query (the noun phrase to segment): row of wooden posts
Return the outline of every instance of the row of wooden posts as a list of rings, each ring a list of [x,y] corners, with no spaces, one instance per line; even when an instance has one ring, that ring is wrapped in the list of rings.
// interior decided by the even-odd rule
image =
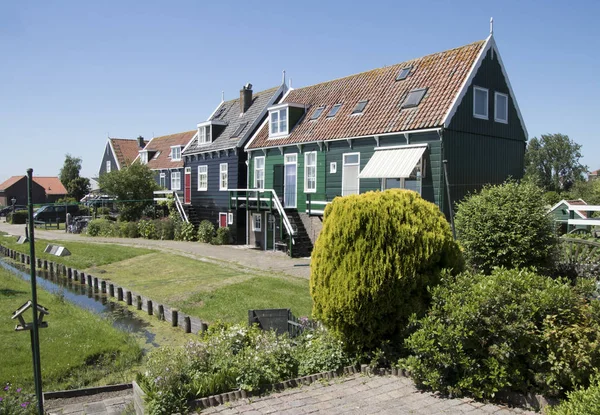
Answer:
[[[197,318],[182,313],[178,310],[161,304],[157,304],[152,300],[117,285],[113,283],[85,273],[64,265],[37,258],[36,268],[49,272],[52,275],[61,276],[89,287],[119,301],[125,301],[128,306],[133,306],[135,301],[136,309],[145,311],[150,315],[155,315],[161,320],[170,322],[173,327],[181,327],[187,333],[196,333],[205,331],[208,327],[206,323]],[[0,245],[0,254],[10,258],[15,261],[23,264],[30,265],[30,256],[12,249]]]

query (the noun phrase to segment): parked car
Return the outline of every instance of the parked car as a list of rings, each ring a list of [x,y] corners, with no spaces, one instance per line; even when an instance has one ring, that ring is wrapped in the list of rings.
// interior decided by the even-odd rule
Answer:
[[[66,222],[66,214],[69,213],[73,216],[79,214],[79,205],[44,205],[37,210],[34,214],[34,220],[44,222],[57,222],[62,223]]]
[[[6,216],[13,211],[13,206],[7,206],[1,209],[0,210],[0,217],[4,217]],[[15,205],[14,208],[15,211],[20,210],[26,210],[27,208],[26,206],[20,205]]]

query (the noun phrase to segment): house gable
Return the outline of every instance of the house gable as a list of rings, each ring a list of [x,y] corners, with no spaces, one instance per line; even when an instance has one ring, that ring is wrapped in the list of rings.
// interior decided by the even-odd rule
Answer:
[[[103,175],[103,174],[107,173],[107,162],[111,162],[111,171],[116,170],[120,170],[120,166],[118,161],[114,155],[114,152],[111,143],[110,138],[107,142],[101,163],[99,171],[99,176]]]

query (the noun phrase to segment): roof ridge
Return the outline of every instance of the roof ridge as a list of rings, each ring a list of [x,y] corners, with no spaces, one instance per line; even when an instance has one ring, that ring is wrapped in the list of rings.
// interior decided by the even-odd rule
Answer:
[[[257,95],[266,93],[268,92],[277,90],[280,86],[279,84],[278,86],[266,89],[266,90],[259,91],[257,92],[253,92],[252,96],[253,98]],[[240,98],[239,97],[237,98],[231,99],[224,101],[222,101],[218,108],[222,107],[220,106],[222,105],[230,103],[239,101]]]
[[[368,73],[377,71],[388,68],[394,66],[404,64],[421,59],[432,57],[436,55],[446,53],[480,44],[486,43],[486,39],[483,39],[464,45],[425,55],[407,60],[380,67],[375,68],[360,72],[344,76],[326,81],[308,85],[302,87],[294,88],[294,90],[300,90],[305,88],[314,87],[321,85],[330,83],[349,78],[356,76],[363,75]]]

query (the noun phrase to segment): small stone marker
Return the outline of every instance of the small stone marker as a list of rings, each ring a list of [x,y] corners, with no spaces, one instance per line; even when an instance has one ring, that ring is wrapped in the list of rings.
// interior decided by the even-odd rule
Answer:
[[[28,238],[25,236],[22,236],[18,237],[18,238],[16,243],[19,244],[25,244],[23,243],[28,242]]]
[[[44,252],[53,255],[62,257],[65,256],[69,256],[71,255],[70,251],[66,248],[62,246],[49,244],[45,249]]]

